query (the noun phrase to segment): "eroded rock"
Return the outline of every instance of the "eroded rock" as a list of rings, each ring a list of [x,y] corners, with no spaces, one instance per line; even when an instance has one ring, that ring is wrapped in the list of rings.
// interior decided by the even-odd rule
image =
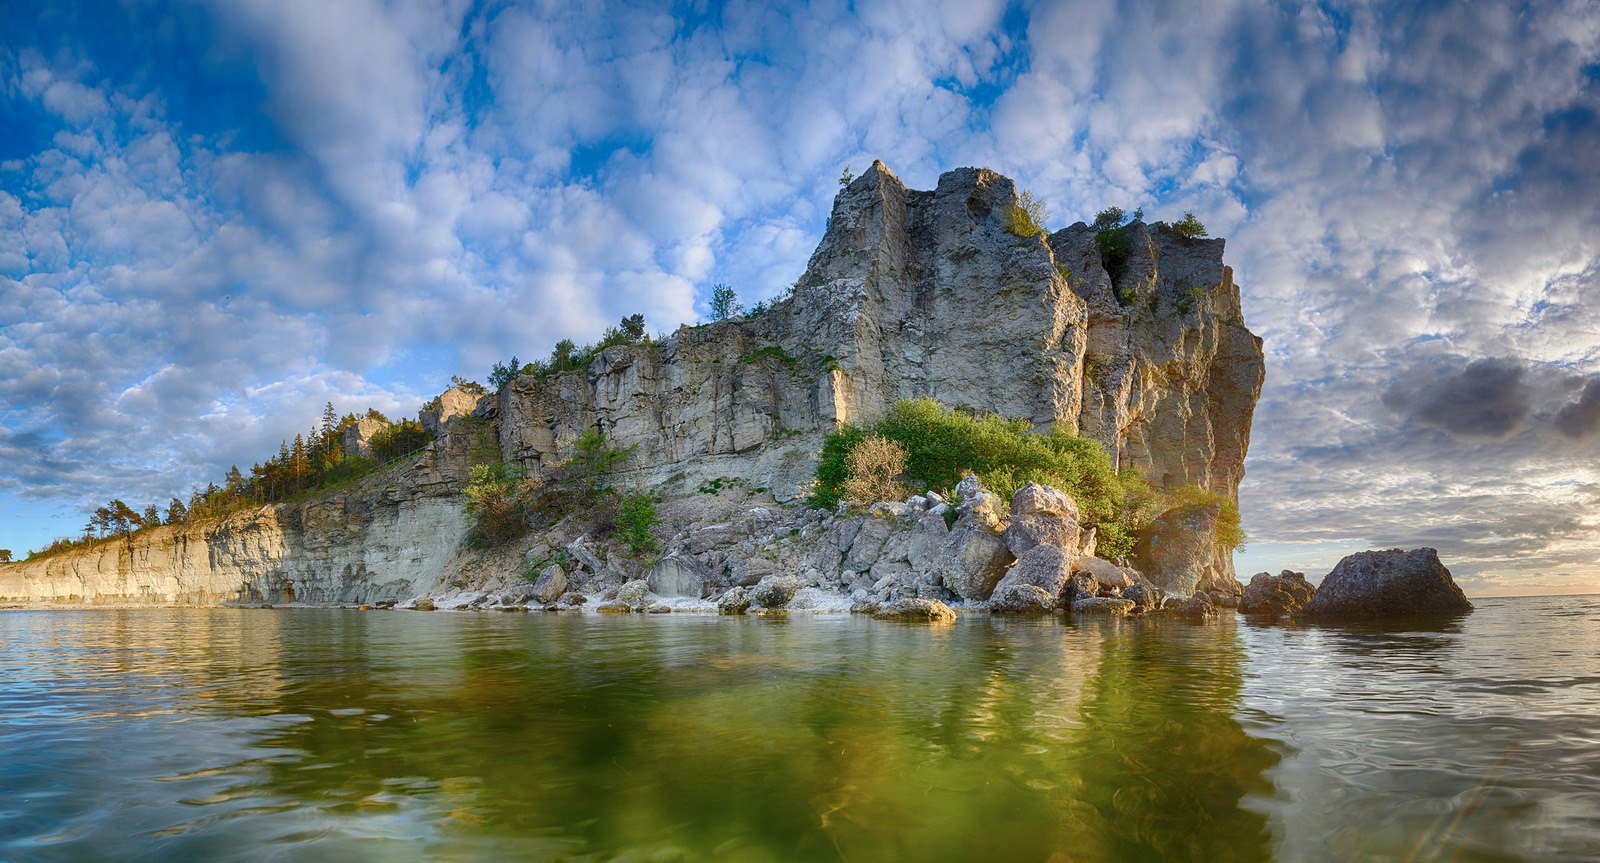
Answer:
[[[1304,616],[1317,619],[1333,619],[1448,616],[1470,612],[1473,607],[1431,547],[1411,550],[1367,551],[1347,556],[1325,577],[1304,609]]]
[[[892,601],[879,607],[873,614],[875,619],[911,622],[942,623],[950,623],[955,621],[957,616],[955,611],[942,602],[935,600],[911,598],[905,598]]]
[[[1303,610],[1316,593],[1316,587],[1310,584],[1303,573],[1284,570],[1276,577],[1264,571],[1254,575],[1248,585],[1244,587],[1239,607],[1243,613],[1279,616],[1291,616]]]

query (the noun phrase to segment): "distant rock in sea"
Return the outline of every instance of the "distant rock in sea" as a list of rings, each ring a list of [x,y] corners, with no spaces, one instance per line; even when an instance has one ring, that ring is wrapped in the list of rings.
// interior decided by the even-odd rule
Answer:
[[[1398,549],[1360,552],[1343,558],[1322,582],[1303,611],[1303,617],[1314,619],[1360,619],[1456,615],[1471,611],[1473,607],[1432,548],[1419,548],[1408,551]]]

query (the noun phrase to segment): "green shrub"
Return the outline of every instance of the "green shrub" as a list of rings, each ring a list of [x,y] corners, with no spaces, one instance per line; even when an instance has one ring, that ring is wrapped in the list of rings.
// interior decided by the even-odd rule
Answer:
[[[527,505],[529,497],[526,478],[521,467],[496,464],[474,464],[464,493],[467,498],[466,510],[474,521],[468,532],[468,545],[479,548],[497,545],[520,536],[527,531]]]
[[[1022,190],[1018,195],[1017,200],[1007,212],[1004,226],[1007,231],[1020,237],[1033,237],[1042,233],[1049,216],[1047,208],[1043,202],[1035,198],[1030,190]]]
[[[1238,541],[1237,507],[1220,495],[1196,489],[1167,494],[1151,486],[1135,470],[1116,471],[1101,445],[1059,429],[1047,434],[1033,433],[1027,420],[963,413],[926,398],[902,401],[894,405],[882,420],[868,429],[845,425],[827,437],[820,457],[810,504],[831,510],[844,498],[851,479],[851,453],[863,441],[876,435],[899,444],[906,451],[904,477],[916,491],[953,488],[967,472],[975,473],[988,489],[1004,502],[1029,481],[1049,485],[1071,494],[1079,507],[1084,525],[1097,527],[1099,552],[1106,558],[1129,554],[1137,538],[1157,515],[1179,502],[1203,499],[1225,505],[1218,541],[1226,546]]]
[[[649,495],[634,495],[623,498],[617,522],[619,537],[634,555],[650,553],[657,550],[657,543],[651,529],[660,523],[653,500]]]

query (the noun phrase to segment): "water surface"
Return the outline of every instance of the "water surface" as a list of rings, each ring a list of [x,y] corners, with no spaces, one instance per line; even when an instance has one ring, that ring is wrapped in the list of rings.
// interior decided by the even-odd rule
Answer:
[[[841,617],[780,620],[697,616],[579,616],[282,610],[178,609],[0,612],[0,860],[1160,860],[1590,860],[1600,851],[1600,597],[1482,600],[1473,616],[1429,629],[1291,627],[1158,621],[992,621],[975,617],[941,629]]]

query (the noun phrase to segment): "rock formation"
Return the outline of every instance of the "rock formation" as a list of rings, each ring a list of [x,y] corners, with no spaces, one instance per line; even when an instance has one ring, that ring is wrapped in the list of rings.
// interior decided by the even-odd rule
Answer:
[[[1456,615],[1471,611],[1473,607],[1431,547],[1411,550],[1366,551],[1344,557],[1323,580],[1302,613],[1307,618],[1331,620],[1335,619],[1440,616]]]
[[[932,191],[910,190],[879,162],[838,193],[825,235],[790,295],[759,316],[680,329],[664,340],[607,348],[584,369],[513,380],[496,395],[478,396],[452,387],[420,419],[442,437],[413,466],[325,502],[269,508],[208,526],[147,531],[122,552],[105,545],[35,563],[0,567],[0,597],[36,601],[67,597],[159,601],[292,596],[315,602],[365,601],[439,589],[463,580],[459,496],[476,435],[487,427],[505,459],[536,472],[565,458],[578,435],[598,428],[614,446],[637,447],[620,481],[669,500],[691,498],[707,483],[740,483],[754,501],[795,502],[812,479],[822,438],[841,423],[870,423],[901,398],[928,396],[958,408],[1025,418],[1038,431],[1063,428],[1099,441],[1120,467],[1136,467],[1162,487],[1194,484],[1235,499],[1263,370],[1260,341],[1245,328],[1222,240],[1193,239],[1137,222],[1125,229],[1132,253],[1110,273],[1082,222],[1047,236],[1019,237],[1004,228],[1018,195],[1012,181],[992,171],[968,168],[946,172]],[[995,515],[984,500],[968,498],[952,530],[926,498],[906,532],[837,521],[806,550],[852,573],[852,591],[885,579],[944,591],[927,599],[985,599],[1017,556],[1042,542],[1092,553],[1093,534],[1049,500],[1011,520],[1014,532],[997,535]],[[681,550],[696,561],[692,569],[655,572],[653,582],[681,595],[708,581],[705,551],[716,548],[717,564],[749,588],[780,572],[739,540],[723,546],[714,534],[686,536]],[[1237,587],[1229,552],[1203,542],[1185,544],[1175,588]],[[521,551],[482,555],[463,590],[516,590]],[[649,573],[615,573],[617,584]]]

